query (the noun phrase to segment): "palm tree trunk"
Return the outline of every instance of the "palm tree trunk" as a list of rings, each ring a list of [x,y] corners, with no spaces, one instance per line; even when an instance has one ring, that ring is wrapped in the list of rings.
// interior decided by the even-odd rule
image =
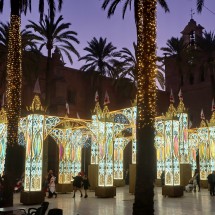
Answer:
[[[8,133],[8,145],[16,145],[18,141],[18,127],[19,119],[21,112],[21,94],[22,74],[22,70],[21,37],[20,30],[21,22],[21,18],[19,15],[19,11],[17,7],[19,8],[19,5],[16,0],[11,0],[11,17],[9,33],[8,51],[7,64],[7,87],[6,89],[7,107]]]
[[[16,150],[18,146],[18,127],[21,111],[21,95],[22,73],[22,62],[21,55],[22,57],[21,48],[21,35],[20,33],[21,19],[19,11],[19,1],[15,0],[11,0],[11,16],[9,34],[8,50],[7,65],[7,82],[6,91],[7,113],[7,145],[5,163],[5,172],[8,178],[8,184],[5,199],[5,205],[9,206],[13,204],[13,186],[14,184],[12,180],[16,179],[17,175],[17,171],[16,158],[12,155],[16,155],[18,154]]]
[[[51,89],[50,91],[51,83],[50,85],[51,81],[51,73],[50,75],[51,69],[51,47],[50,49],[49,45],[47,45],[48,52],[46,72],[46,95],[45,100],[46,106],[48,109],[49,112],[50,110],[50,95]]]
[[[138,71],[137,114],[137,157],[136,174],[135,197],[133,208],[133,215],[141,215],[145,214],[150,215],[154,215],[154,191],[155,169],[155,159],[154,136],[154,123],[156,108],[156,85],[155,83],[156,67],[156,0],[138,0],[137,12],[138,16],[137,23],[137,55]]]

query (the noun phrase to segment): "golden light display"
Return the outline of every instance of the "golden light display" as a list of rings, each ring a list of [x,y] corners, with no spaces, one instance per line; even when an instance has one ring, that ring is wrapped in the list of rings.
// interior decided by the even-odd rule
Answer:
[[[18,127],[19,119],[21,111],[21,96],[22,74],[22,65],[21,67],[22,62],[21,55],[22,57],[21,51],[22,53],[21,46],[21,35],[20,33],[21,19],[19,16],[13,15],[12,14],[11,19],[9,31],[8,53],[7,64],[7,87],[6,91],[7,105],[7,110],[8,130],[8,134],[7,141],[9,145],[14,145],[18,140]]]
[[[154,126],[154,122],[156,111],[156,85],[155,81],[156,71],[156,28],[156,22],[155,18],[156,8],[156,1],[149,0],[144,3],[145,7],[143,7],[143,2],[139,0],[138,11],[138,15],[139,19],[137,22],[137,38],[138,42],[137,51],[138,75],[138,90],[137,94],[138,116],[139,120],[138,121],[138,128],[147,124]]]

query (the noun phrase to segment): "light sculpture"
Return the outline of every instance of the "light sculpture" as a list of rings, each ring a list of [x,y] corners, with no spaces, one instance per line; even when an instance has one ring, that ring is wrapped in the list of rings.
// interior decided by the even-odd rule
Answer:
[[[76,176],[81,170],[82,148],[87,144],[91,144],[91,140],[89,143],[89,135],[92,136],[90,131],[87,127],[87,125],[85,121],[80,119],[69,119],[66,115],[66,118],[61,119],[62,123],[59,125],[63,125],[63,128],[55,128],[51,130],[50,134],[57,143],[58,144],[59,152],[59,168],[58,183],[61,184],[66,184],[71,183],[72,179],[73,181],[73,176]]]
[[[43,111],[45,111],[44,110],[41,104],[39,96],[35,95],[31,107],[28,107],[28,110],[32,112],[32,114],[28,115],[26,121],[27,126],[26,127],[26,131],[25,135],[26,139],[26,150],[25,169],[25,173],[24,190],[27,191],[41,191],[42,187],[42,175],[43,153],[43,149],[44,133],[43,124],[45,119],[44,115],[40,115],[36,112]]]
[[[210,164],[211,170],[215,170],[215,106],[213,101],[212,110],[212,114],[209,124],[209,146],[210,160]]]
[[[173,105],[174,104],[170,104],[169,108],[166,114],[166,117],[164,123],[165,146],[165,185],[169,185],[174,186],[180,185],[180,170],[179,149],[179,122],[177,117],[176,116],[176,111]]]
[[[99,128],[99,164],[98,162],[99,168],[99,172],[98,185],[101,186],[113,186],[113,132],[114,124],[113,120],[110,116],[110,114],[107,105],[105,105],[101,116],[100,116],[98,124]]]
[[[124,149],[126,146],[131,140],[131,139],[129,136],[128,138],[124,137],[118,137],[114,139],[114,179],[123,179],[124,171],[123,159],[124,153]]]
[[[212,172],[210,161],[210,153],[209,136],[209,131],[208,126],[204,117],[202,117],[201,123],[199,128],[197,129],[199,140],[199,158],[200,174],[200,178],[203,180],[207,180],[207,178],[208,174]]]
[[[196,129],[189,129],[188,132],[189,149],[189,163],[191,164],[192,174],[193,176],[194,174],[194,173],[197,168],[197,163],[196,159],[197,153],[199,146],[198,134]]]
[[[136,120],[137,114],[136,99],[133,104],[132,102],[132,107],[130,108],[123,109],[122,114],[125,115],[127,119],[128,119],[130,123],[130,127],[132,130],[132,164],[136,164]]]
[[[7,119],[6,112],[3,107],[0,112],[0,174],[2,175],[4,170],[5,162],[6,151],[7,143]]]
[[[162,172],[165,170],[165,141],[164,130],[165,126],[164,121],[164,117],[157,117],[155,120],[155,144],[157,155],[157,179],[160,179],[161,177]]]
[[[32,102],[31,106],[27,107],[27,109],[30,113],[26,118],[21,120],[20,126],[20,130],[22,133],[25,128],[24,135],[26,143],[26,148],[25,171],[25,176],[24,191],[41,191],[42,187],[43,160],[43,144],[45,139],[49,134],[50,132],[60,121],[59,117],[44,116],[46,109],[42,105],[40,99],[38,95],[35,95]]]
[[[180,162],[181,164],[188,163],[189,163],[189,150],[188,133],[188,118],[187,109],[186,111],[183,101],[183,99],[182,94],[180,89],[179,98],[179,104],[177,110],[177,116],[179,119],[179,146]]]

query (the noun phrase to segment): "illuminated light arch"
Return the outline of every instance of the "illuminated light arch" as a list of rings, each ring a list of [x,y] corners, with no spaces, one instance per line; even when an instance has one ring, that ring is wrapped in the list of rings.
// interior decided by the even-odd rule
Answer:
[[[157,117],[155,120],[155,145],[157,157],[157,179],[160,179],[161,177],[162,172],[165,170],[165,139],[164,130],[165,126],[164,121],[164,117]]]
[[[131,140],[131,138],[119,137],[114,139],[114,170],[113,175],[114,173],[114,179],[123,179],[124,172],[122,171],[124,170],[123,163],[124,150],[126,146]]]
[[[7,119],[6,112],[3,107],[0,112],[0,172],[1,176],[4,170],[5,160],[6,153],[7,141]]]
[[[196,160],[197,152],[199,148],[199,139],[197,131],[197,129],[189,129],[188,132],[189,149],[189,159],[191,166],[192,171],[192,175],[194,175],[195,169],[197,169],[197,162]]]
[[[188,114],[186,109],[184,105],[182,97],[179,97],[180,102],[179,103],[177,110],[177,112],[176,116],[178,117],[179,121],[179,141],[180,159],[180,163],[182,164],[186,163],[190,163],[189,158],[189,149],[188,132]]]
[[[112,186],[114,179],[123,179],[123,151],[128,142],[132,141],[132,163],[136,163],[136,107],[127,108],[111,112],[107,109],[105,110],[108,117],[105,119],[102,111],[99,111],[92,116],[92,120],[75,119],[66,117],[48,116],[38,111],[33,111],[34,108],[39,108],[36,110],[41,110],[41,106],[35,102],[30,109],[33,113],[20,119],[19,126],[19,145],[26,145],[25,190],[32,191],[41,190],[42,170],[42,161],[43,145],[44,141],[49,135],[53,137],[61,149],[59,155],[60,159],[59,170],[59,182],[66,183],[70,183],[71,176],[77,174],[80,170],[81,166],[80,157],[69,159],[72,155],[72,146],[73,148],[73,153],[80,151],[87,139],[91,138],[91,164],[98,164],[99,168],[99,186]],[[206,176],[215,168],[215,124],[212,118],[208,126],[202,125],[194,131],[192,130],[187,130],[188,120],[186,113],[174,109],[173,105],[170,106],[166,116],[157,117],[155,121],[155,146],[157,150],[157,178],[159,178],[162,170],[166,170],[166,185],[180,185],[180,162],[189,162],[192,166],[192,172],[196,167],[194,157],[192,159],[192,150],[200,149],[200,169],[201,179],[206,180]],[[0,145],[1,149],[7,148],[4,140],[8,132],[4,129],[5,123],[0,112]],[[185,128],[188,133],[186,141],[183,138]],[[180,145],[186,142],[187,146],[181,150]],[[183,154],[184,158],[180,161],[180,154]],[[4,150],[0,150],[1,155],[4,155]],[[3,156],[0,156],[1,161],[4,160]],[[185,154],[189,157],[185,159]]]
[[[81,170],[81,151],[85,144],[88,140],[89,136],[91,139],[91,133],[93,133],[85,128],[64,128],[66,129],[60,128],[56,128],[51,131],[50,136],[52,136],[57,143],[59,148],[59,169],[58,182],[61,184],[65,183],[69,183],[73,180],[72,176],[74,176],[78,174]]]
[[[132,140],[131,138],[132,144],[132,164],[136,164],[136,122],[137,112],[136,101],[133,102],[135,103],[132,103],[133,106],[129,108],[126,108],[115,111],[112,111],[111,114],[113,114],[117,116],[116,119],[116,121],[120,123],[124,123],[129,124],[128,128],[130,128],[132,132]]]
[[[208,127],[201,127],[197,129],[199,140],[199,157],[200,173],[200,178],[204,180],[207,180],[207,177],[209,173],[211,173],[212,170],[210,164],[210,157],[209,159],[210,154],[209,150],[210,150],[208,138],[209,136],[209,131]]]

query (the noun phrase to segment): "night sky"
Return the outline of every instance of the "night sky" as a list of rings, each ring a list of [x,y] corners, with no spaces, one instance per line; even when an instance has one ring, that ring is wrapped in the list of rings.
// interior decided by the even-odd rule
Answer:
[[[109,19],[107,17],[107,12],[101,9],[102,0],[64,0],[63,8],[60,14],[62,14],[64,18],[64,22],[72,22],[71,29],[77,32],[80,43],[79,45],[74,44],[81,56],[85,55],[83,48],[87,46],[87,41],[90,41],[94,37],[98,38],[100,37],[107,38],[107,42],[112,42],[119,50],[124,47],[134,50],[132,44],[136,39],[136,32],[133,11],[128,11],[123,21],[122,18],[122,7],[118,8],[114,16]],[[165,46],[167,39],[169,39],[173,36],[176,37],[180,37],[180,33],[188,23],[191,17],[191,9],[193,9],[195,14],[192,16],[196,22],[204,27],[206,31],[215,31],[215,0],[205,0],[205,6],[201,14],[197,14],[196,9],[196,0],[167,0],[170,9],[170,13],[166,13],[158,5],[157,24],[157,35],[158,55],[163,55],[159,48]],[[35,21],[39,20],[38,5],[32,6],[32,14],[28,13],[26,17],[22,16],[22,28],[26,25],[28,18]],[[4,22],[9,20],[9,0],[5,3],[4,14],[0,14],[0,21]],[[79,68],[84,62],[78,62],[77,56],[73,55],[74,65],[67,64],[68,67]],[[42,52],[46,55],[46,49]],[[39,1],[32,0],[34,3]]]

